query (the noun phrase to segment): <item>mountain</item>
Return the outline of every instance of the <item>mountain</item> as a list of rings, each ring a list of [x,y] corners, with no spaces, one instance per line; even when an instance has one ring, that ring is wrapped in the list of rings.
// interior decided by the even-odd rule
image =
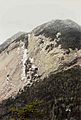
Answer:
[[[14,36],[6,41],[1,45],[0,46],[0,102],[1,100],[0,109],[0,119],[3,120],[28,120],[26,119],[35,120],[80,120],[81,110],[81,28],[78,24],[73,21],[66,19],[68,20],[53,20],[47,23],[45,23],[37,27],[29,33],[21,32],[18,33]]]

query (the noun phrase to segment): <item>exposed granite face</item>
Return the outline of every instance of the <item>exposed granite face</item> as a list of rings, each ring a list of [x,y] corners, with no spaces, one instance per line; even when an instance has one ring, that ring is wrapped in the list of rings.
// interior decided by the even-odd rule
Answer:
[[[6,90],[7,100],[4,100],[0,106],[0,111],[4,110],[2,111],[4,112],[0,114],[0,119],[3,120],[8,120],[15,116],[12,114],[11,109],[15,107],[19,110],[19,109],[24,107],[28,104],[34,102],[32,101],[42,100],[43,102],[42,106],[40,108],[41,111],[45,112],[45,113],[44,117],[39,119],[40,118],[33,117],[35,118],[30,117],[30,120],[36,120],[34,119],[41,120],[80,120],[81,109],[81,103],[80,105],[81,99],[81,27],[77,24],[74,22],[70,20],[53,20],[38,27],[33,30],[29,33],[28,34],[24,33],[19,34],[19,38],[18,36],[17,39],[10,39],[2,45],[1,45],[0,64],[3,58],[5,58],[3,61],[3,65],[2,69],[6,76],[7,75],[7,82],[9,83],[7,86],[8,88],[11,83],[15,83],[13,87],[9,92],[10,96],[8,96],[7,92],[9,89]],[[4,74],[1,74],[0,77],[1,77],[0,84],[4,86],[6,82],[4,83]],[[7,73],[6,75],[6,70],[4,70],[4,69],[7,64],[7,71],[10,71],[8,75]],[[9,74],[10,78],[12,72],[12,80],[9,79]],[[15,91],[16,89],[16,93],[17,94],[13,95]],[[15,98],[8,98],[11,96]],[[2,86],[0,90],[4,88]],[[20,119],[18,117],[18,115],[16,119]],[[12,62],[14,64],[11,64],[11,60]],[[17,69],[14,69],[14,65],[15,67]],[[8,62],[5,61],[7,60]]]
[[[25,49],[24,43],[26,39],[26,47],[27,45],[27,35],[26,33],[22,33],[21,32],[17,33],[17,34],[13,36],[2,44],[0,47],[0,52],[1,50],[0,57],[0,101],[1,101],[10,97],[11,96],[15,97],[13,96],[15,96],[21,87],[22,89],[24,85],[24,81],[20,80],[22,79],[23,65],[23,56],[24,52],[23,54],[23,49]]]

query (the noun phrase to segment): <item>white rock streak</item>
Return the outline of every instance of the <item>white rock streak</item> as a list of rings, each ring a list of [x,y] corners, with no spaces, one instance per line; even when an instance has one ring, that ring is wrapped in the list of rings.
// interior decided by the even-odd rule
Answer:
[[[59,31],[56,35],[56,38],[58,38],[62,35],[61,34]]]
[[[23,54],[22,59],[22,69],[21,80],[26,80],[25,69],[25,63],[27,59],[27,49],[25,47],[25,43],[23,41],[22,50],[22,56]]]

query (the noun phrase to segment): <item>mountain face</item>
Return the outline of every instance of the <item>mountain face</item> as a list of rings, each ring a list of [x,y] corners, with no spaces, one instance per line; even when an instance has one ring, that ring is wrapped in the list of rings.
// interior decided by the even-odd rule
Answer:
[[[9,39],[0,46],[0,53],[1,51],[0,56],[0,101],[1,101],[9,97],[13,94],[14,96],[18,91],[20,90],[18,89],[23,87],[21,77],[22,71],[21,67],[22,68],[23,51],[23,42],[22,42],[24,38],[25,34],[26,33],[19,33],[13,36],[13,37]]]
[[[0,119],[3,120],[11,120],[12,118],[15,120],[26,120],[27,118],[31,120],[80,120],[81,110],[81,28],[78,24],[73,21],[69,20],[53,20],[49,22],[39,26],[33,30],[29,33],[20,32],[0,45],[0,102],[1,100],[0,109]],[[42,101],[42,103],[39,108],[34,109],[37,105],[39,106],[37,101]],[[32,107],[29,112],[30,105]],[[14,108],[16,110],[11,110]],[[23,112],[24,110],[25,108],[25,112]],[[32,111],[33,108],[33,113]]]

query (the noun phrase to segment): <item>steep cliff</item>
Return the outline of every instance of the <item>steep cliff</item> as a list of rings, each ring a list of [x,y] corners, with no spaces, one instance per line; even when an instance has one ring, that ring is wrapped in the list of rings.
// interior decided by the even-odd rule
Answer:
[[[0,46],[0,52],[1,50],[0,57],[0,100],[1,102],[0,107],[0,111],[4,111],[0,113],[0,119],[2,120],[17,119],[26,120],[27,118],[31,120],[80,120],[81,110],[81,27],[77,24],[74,22],[70,20],[54,20],[39,26],[33,30],[29,33],[21,33],[17,35],[19,36],[8,40]],[[40,107],[39,105],[40,101],[42,101]]]

